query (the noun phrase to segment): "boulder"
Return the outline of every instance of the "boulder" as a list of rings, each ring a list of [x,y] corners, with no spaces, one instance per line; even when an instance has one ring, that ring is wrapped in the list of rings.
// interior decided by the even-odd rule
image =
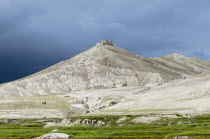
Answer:
[[[67,139],[71,138],[71,136],[67,134],[63,133],[50,133],[45,135],[44,135],[37,138],[38,139]]]

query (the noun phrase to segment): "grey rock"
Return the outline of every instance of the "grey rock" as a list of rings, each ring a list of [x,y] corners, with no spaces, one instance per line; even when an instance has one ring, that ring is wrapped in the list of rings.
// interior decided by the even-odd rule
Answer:
[[[48,134],[47,134],[37,138],[38,139],[67,139],[71,138],[71,136],[67,134],[63,133],[50,133]]]

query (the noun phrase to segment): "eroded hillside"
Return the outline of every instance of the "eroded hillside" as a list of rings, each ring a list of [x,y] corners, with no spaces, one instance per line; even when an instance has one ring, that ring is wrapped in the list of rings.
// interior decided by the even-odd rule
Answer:
[[[90,115],[137,114],[153,113],[162,114],[173,114],[177,113],[184,114],[198,114],[210,112],[209,102],[210,90],[209,86],[210,80],[210,62],[201,59],[183,56],[178,54],[174,54],[158,58],[145,58],[113,45],[106,44],[95,46],[84,52],[68,60],[59,63],[44,70],[19,80],[0,85],[0,118],[48,118],[57,117],[61,118],[65,117],[81,115]]]

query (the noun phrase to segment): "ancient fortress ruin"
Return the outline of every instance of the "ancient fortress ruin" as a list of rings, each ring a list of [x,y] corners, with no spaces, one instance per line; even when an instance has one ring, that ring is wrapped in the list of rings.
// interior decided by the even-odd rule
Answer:
[[[114,43],[113,45],[112,40],[108,41],[110,40],[102,40],[102,41],[96,44],[96,46],[107,45],[115,46],[114,45]]]

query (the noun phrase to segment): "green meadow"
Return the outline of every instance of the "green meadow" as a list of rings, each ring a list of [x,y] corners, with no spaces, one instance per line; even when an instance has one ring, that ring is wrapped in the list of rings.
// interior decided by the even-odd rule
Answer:
[[[4,124],[2,121],[0,124],[0,139],[20,139],[35,138],[48,133],[66,133],[72,136],[73,138],[77,139],[125,139],[152,138],[156,139],[161,138],[177,138],[181,137],[200,138],[210,138],[210,115],[199,116],[192,118],[186,118],[182,117],[175,119],[167,119],[155,122],[151,124],[134,124],[130,121],[138,116],[126,115],[127,119],[118,124],[117,120],[123,116],[100,116],[78,117],[73,117],[70,119],[81,119],[100,120],[107,124],[103,126],[99,127],[95,127],[91,125],[80,125],[65,127],[61,127],[57,126],[46,128],[44,123],[37,123],[36,121],[41,119],[21,119],[18,123],[14,124]],[[60,121],[63,119],[58,119],[56,120]],[[45,118],[41,120],[46,120]]]

